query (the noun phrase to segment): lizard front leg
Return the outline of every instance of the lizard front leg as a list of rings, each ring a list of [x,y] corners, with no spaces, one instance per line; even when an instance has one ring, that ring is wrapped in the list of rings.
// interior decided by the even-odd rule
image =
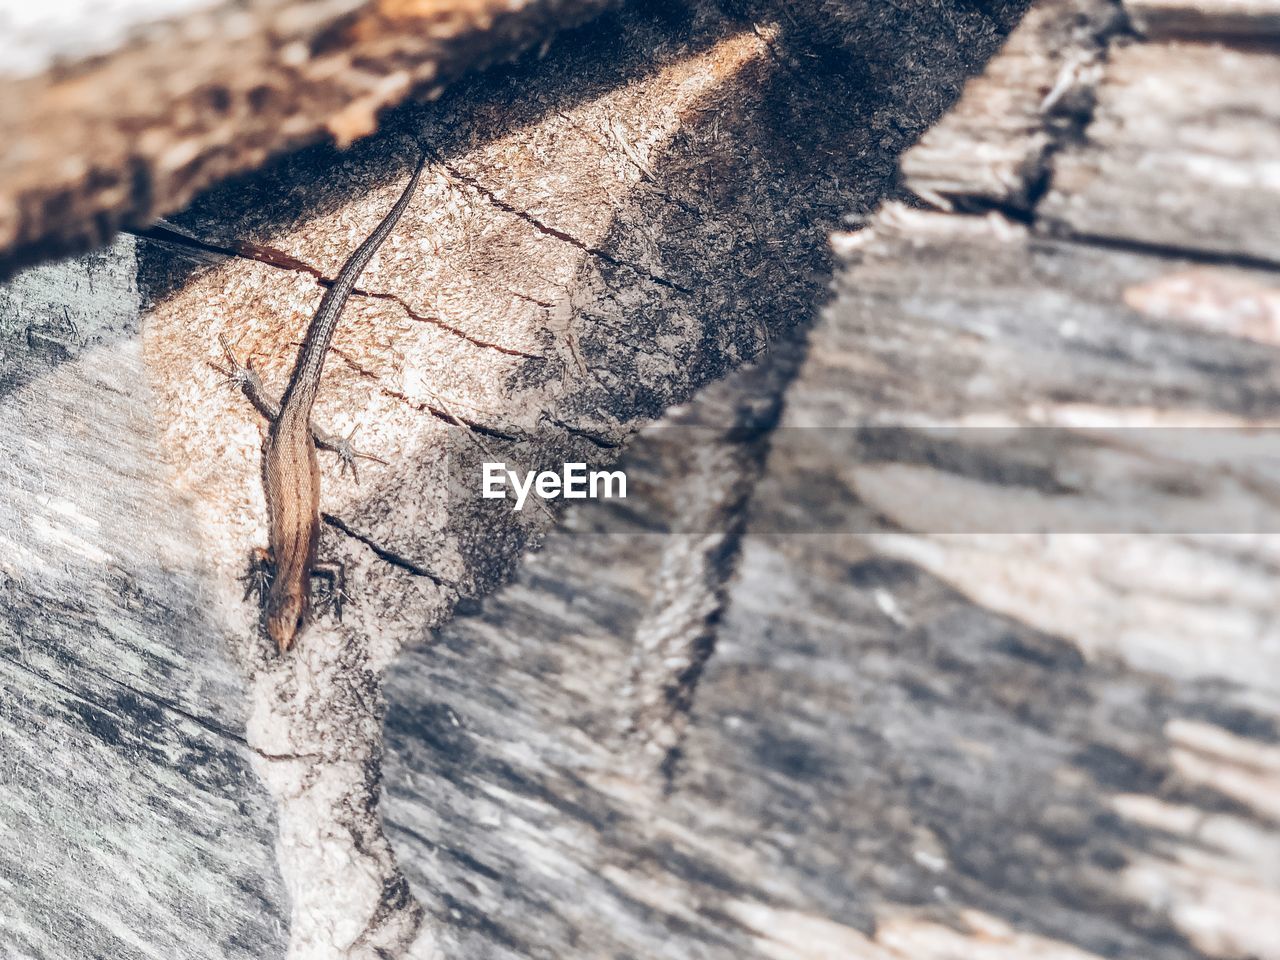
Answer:
[[[213,368],[224,375],[226,383],[239,389],[256,409],[271,423],[279,417],[280,404],[277,399],[268,394],[260,376],[248,361],[242,364],[236,357],[225,335],[220,333],[218,338],[227,363],[226,367],[210,362]],[[386,461],[375,455],[357,450],[351,442],[358,427],[352,429],[346,438],[338,438],[311,422],[309,426],[316,447],[335,454],[339,458],[342,472],[349,470],[358,483],[357,459],[363,459],[386,465]]]
[[[245,574],[238,579],[246,585],[242,599],[246,601],[254,596],[260,604],[265,600],[273,574],[273,565],[269,550],[259,547],[251,550],[248,568]]]

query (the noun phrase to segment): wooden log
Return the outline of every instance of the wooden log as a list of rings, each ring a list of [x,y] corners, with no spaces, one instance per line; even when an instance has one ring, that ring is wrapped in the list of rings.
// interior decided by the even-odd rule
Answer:
[[[638,426],[805,324],[830,270],[823,240],[847,208],[871,209],[894,185],[894,157],[943,103],[934,86],[949,88],[996,43],[914,66],[895,90],[867,89],[858,61],[814,59],[809,38],[698,6],[631,11],[569,35],[546,56],[460,84],[434,105],[408,105],[387,118],[383,132],[343,153],[317,146],[206,194],[190,209],[97,255],[25,274],[8,289],[4,452],[17,487],[6,572],[18,602],[0,611],[11,666],[65,650],[39,669],[52,690],[19,711],[13,737],[31,766],[0,799],[5,813],[40,835],[39,902],[18,885],[5,888],[3,950],[38,957],[279,956],[286,922],[292,957],[436,956],[452,925],[432,900],[430,923],[389,848],[378,814],[382,671],[401,649],[504,580],[554,516],[478,498],[477,463],[492,458],[532,467],[568,459],[605,464]],[[214,369],[221,331],[275,389],[282,386],[307,320],[341,261],[386,211],[425,141],[434,154],[415,202],[361,280],[338,331],[315,418],[384,458],[353,479],[323,465],[324,558],[344,560],[352,599],[341,623],[321,616],[287,660],[268,651],[241,581],[250,549],[265,543],[259,468],[263,423]],[[134,796],[146,797],[137,847],[152,900],[138,904],[139,884],[82,894],[80,872],[51,867],[83,846],[84,787],[46,788],[75,759],[34,749],[32,710],[54,711],[60,683],[136,736],[109,737],[90,754],[106,823]],[[28,843],[16,832],[0,840],[0,876],[27,877]],[[718,547],[708,542],[690,561],[715,599]],[[90,845],[104,865],[133,847],[110,835]],[[657,713],[671,727],[652,740],[659,750],[680,734],[680,715]],[[946,39],[941,25],[923,16],[916,26],[935,48]],[[187,918],[193,888],[210,906],[197,922]],[[73,676],[120,687],[119,701]],[[659,660],[669,638],[654,630]],[[158,837],[180,852],[165,858]],[[448,891],[465,908],[467,889]]]
[[[187,204],[197,192],[231,175],[257,169],[269,158],[330,136],[342,146],[377,129],[377,114],[417,91],[435,94],[464,71],[513,56],[601,13],[608,0],[389,2],[341,0],[319,4],[269,0],[193,5],[173,0],[80,20],[17,15],[0,44],[0,74],[8,92],[0,106],[0,138],[7,146],[0,158],[0,279],[27,263],[104,244],[121,227],[140,227]]]
[[[838,301],[813,333],[763,474],[746,479],[755,492],[737,561],[710,586],[691,576],[673,601],[664,581],[734,527],[680,494],[691,486],[714,493],[690,466],[717,444],[677,424],[645,433],[620,464],[651,496],[635,505],[583,507],[501,592],[390,667],[386,814],[393,844],[459,957],[530,957],[569,941],[585,955],[748,957],[1280,957],[1272,923],[1280,892],[1270,861],[1279,844],[1271,798],[1280,779],[1280,669],[1274,647],[1275,549],[1268,536],[1061,532],[1083,497],[1136,492],[1114,478],[1138,461],[1139,496],[1197,497],[1167,485],[1188,475],[1185,450],[1142,445],[1132,423],[1272,424],[1278,407],[1272,346],[1140,313],[1125,293],[1186,266],[1156,257],[1040,240],[1008,221],[891,210],[842,248],[851,261]],[[684,415],[732,431],[737,403],[778,389],[767,369],[750,380],[720,385]],[[920,444],[868,443],[878,424],[974,424],[921,457]],[[1261,530],[1278,523],[1275,476],[1234,489]],[[1041,423],[1077,431],[1041,464],[1033,459]],[[679,724],[655,714],[642,694],[666,676]],[[991,422],[1029,424],[1024,445],[988,443]],[[669,660],[644,660],[655,625],[664,625]],[[693,653],[703,658],[693,690],[678,686]],[[1070,501],[1056,516],[1027,502]],[[655,742],[668,748],[664,763],[649,762]]]
[[[583,507],[503,589],[390,668],[386,809],[392,840],[459,957],[518,957],[564,952],[618,956],[949,958],[1279,957],[1276,792],[1280,782],[1280,668],[1276,640],[1276,472],[1215,444],[1270,431],[1280,411],[1275,364],[1278,273],[1244,242],[1277,220],[1264,200],[1252,222],[1222,217],[1234,244],[1137,243],[1128,233],[1102,244],[1069,229],[1088,217],[1149,224],[1149,190],[1102,191],[1070,175],[1072,137],[1096,124],[1087,101],[1076,125],[1050,128],[1037,189],[1012,219],[885,207],[862,233],[838,238],[843,270],[836,300],[811,335],[763,469],[721,486],[729,503],[744,485],[754,490],[746,527],[685,496],[697,441],[675,427],[642,435],[621,462],[654,495],[640,504]],[[1269,128],[1225,107],[1249,99],[1202,71],[1203,112],[1241,152],[1236,170],[1261,178]],[[733,435],[738,401],[770,396],[787,380],[764,371],[714,388],[680,415]],[[1136,125],[1152,151],[1177,136],[1180,107],[1155,105]],[[1157,185],[1166,202],[1193,203],[1199,167],[1191,165]],[[954,170],[935,168],[960,197],[984,195],[957,150]],[[708,581],[705,558],[718,533],[738,559]],[[1195,524],[1164,534],[1142,524],[1191,507]],[[1118,91],[1110,71],[1097,77],[1100,117]],[[665,587],[669,569],[696,570],[683,593]],[[672,691],[667,714],[651,710],[653,688]],[[1221,51],[1191,48],[1188,62],[1201,68]],[[1099,61],[1157,55],[1109,47]],[[664,763],[647,762],[657,743],[669,750]],[[679,682],[697,657],[694,688]]]
[[[921,123],[915,84],[955,84],[956,58],[869,94],[866,64],[814,47],[814,31],[745,23],[701,6],[690,16],[633,12],[580,33],[547,60],[475,81],[430,109],[407,108],[350,155],[315,149],[217,193],[161,229],[94,257],[24,276],[3,301],[5,523],[5,757],[19,757],[0,800],[16,831],[0,844],[5,950],[20,956],[269,956],[281,953],[286,911],[293,956],[989,957],[1276,957],[1280,690],[1276,690],[1275,552],[1269,538],[1204,526],[1140,537],[1106,511],[1107,536],[1060,533],[1087,506],[1246,506],[1251,531],[1275,522],[1275,479],[1226,455],[1151,443],[1135,427],[1176,424],[1243,436],[1275,423],[1276,274],[1250,231],[1228,223],[1219,247],[1088,236],[1100,199],[1147,223],[1143,194],[1114,195],[1071,177],[1073,143],[1120,74],[1099,73],[1069,124],[1049,123],[1035,190],[989,196],[1018,219],[884,209],[858,239],[842,238],[839,296],[799,355],[788,345],[826,275],[818,236],[892,190],[892,157]],[[437,148],[429,184],[366,277],[341,330],[317,418],[348,427],[395,466],[370,468],[360,488],[325,468],[325,556],[346,559],[356,603],[342,624],[321,620],[288,662],[270,658],[236,580],[263,528],[255,468],[262,426],[208,366],[221,329],[278,385],[323,282],[394,197],[422,138]],[[582,510],[519,567],[553,518],[487,508],[455,471],[495,455],[538,466],[572,456],[605,464],[640,424],[744,361],[768,362],[714,387],[631,448],[626,466],[647,499]],[[1268,126],[1205,73],[1206,108],[1236,144],[1267,143]],[[378,817],[382,696],[387,697],[386,835]],[[934,166],[965,210],[971,178]],[[813,110],[815,91],[837,87],[841,108]],[[1233,169],[1258,176],[1263,155],[1249,148]],[[1171,177],[1161,195],[1178,200],[1197,185]],[[962,428],[943,443],[922,424]],[[278,827],[278,868],[264,851]],[[212,909],[190,910],[193,886]],[[514,584],[478,602],[515,569]]]

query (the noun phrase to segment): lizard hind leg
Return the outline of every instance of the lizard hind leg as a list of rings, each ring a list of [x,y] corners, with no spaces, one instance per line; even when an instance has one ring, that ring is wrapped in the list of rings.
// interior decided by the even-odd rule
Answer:
[[[261,393],[262,385],[261,377],[253,367],[251,359],[241,363],[235,354],[225,334],[219,334],[218,340],[223,352],[226,366],[209,360],[209,365],[225,377],[223,383],[249,393]]]
[[[256,548],[251,551],[247,571],[238,579],[246,585],[242,600],[248,601],[253,596],[260,604],[264,602],[274,576],[274,566],[271,556],[270,551],[264,548]]]
[[[325,589],[316,596],[315,607],[318,612],[332,610],[336,619],[341,623],[343,607],[351,598],[346,589],[346,574],[344,565],[338,562],[315,563],[311,571],[312,578],[324,581],[326,585]]]

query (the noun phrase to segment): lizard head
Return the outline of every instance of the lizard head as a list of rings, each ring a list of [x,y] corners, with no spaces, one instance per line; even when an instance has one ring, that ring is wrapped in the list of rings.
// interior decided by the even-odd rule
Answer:
[[[273,603],[269,604],[266,618],[268,635],[276,644],[280,653],[287,652],[305,623],[307,611],[306,598],[301,592],[288,592]]]

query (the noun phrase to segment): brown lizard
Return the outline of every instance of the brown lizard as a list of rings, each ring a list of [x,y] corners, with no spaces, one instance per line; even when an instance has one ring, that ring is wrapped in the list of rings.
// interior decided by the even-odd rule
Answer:
[[[231,369],[223,371],[272,423],[264,445],[263,476],[269,519],[269,558],[274,571],[267,588],[265,609],[267,632],[282,653],[288,650],[307,621],[311,604],[311,578],[317,569],[316,556],[319,533],[319,475],[316,446],[338,453],[345,467],[355,468],[355,458],[378,459],[355,451],[349,440],[337,440],[310,423],[325,360],[341,313],[361,273],[397,223],[410,202],[426,162],[425,152],[404,190],[389,213],[351,255],[322,298],[299,353],[289,384],[278,406],[267,397],[257,373],[235,359],[225,338],[220,338]]]

